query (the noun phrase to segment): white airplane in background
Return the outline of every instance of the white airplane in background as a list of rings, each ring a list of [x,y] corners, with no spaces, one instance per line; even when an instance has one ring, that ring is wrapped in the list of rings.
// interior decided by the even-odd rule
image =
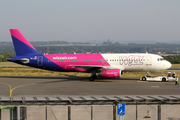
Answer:
[[[92,73],[89,79],[89,81],[95,81],[93,80],[97,78],[97,75],[106,78],[120,78],[122,72],[131,71],[131,72],[136,71],[144,71],[148,72],[153,71],[165,70],[171,67],[171,63],[167,61],[162,57],[158,55],[145,53],[127,53],[105,54],[42,54],[36,51],[36,50],[29,42],[20,32],[18,29],[10,29],[11,34],[16,54],[16,56],[10,57],[9,56],[8,61],[14,62],[20,64],[29,66],[37,68],[49,70],[53,71],[68,72],[83,72]]]

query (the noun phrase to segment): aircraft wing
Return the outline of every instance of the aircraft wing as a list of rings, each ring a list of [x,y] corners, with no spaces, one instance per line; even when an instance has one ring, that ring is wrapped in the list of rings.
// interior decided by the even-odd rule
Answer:
[[[74,67],[72,68],[80,68],[89,70],[90,69],[95,68],[99,69],[104,67],[106,66],[98,66],[86,65],[69,65]]]
[[[91,70],[91,69],[121,69],[114,66],[98,66],[98,65],[70,65],[70,66],[73,66],[73,68],[82,68],[82,69]],[[122,70],[122,69],[121,70]]]

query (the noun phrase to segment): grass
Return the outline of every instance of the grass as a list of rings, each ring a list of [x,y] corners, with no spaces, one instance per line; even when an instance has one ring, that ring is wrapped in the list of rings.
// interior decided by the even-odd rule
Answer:
[[[26,67],[28,66],[21,65],[11,62],[0,62],[0,67]]]
[[[43,70],[34,68],[0,68],[0,76],[77,76],[88,77],[92,74],[90,73],[85,73],[69,72],[59,72]],[[146,72],[124,72],[122,76],[123,77],[141,77],[146,75]],[[17,63],[5,62],[0,62],[0,67],[26,67],[26,66],[15,64]],[[164,76],[162,75],[166,76],[168,71],[158,71],[154,72],[150,72],[150,75],[153,76]],[[180,68],[180,65],[178,64],[173,64],[171,68]],[[177,74],[180,75],[180,71],[176,71]]]
[[[84,77],[88,77],[92,74],[90,73],[85,73],[69,72],[59,72],[43,70],[34,68],[0,68],[0,76],[75,76]],[[146,72],[124,72],[122,76],[123,77],[141,77],[146,75]],[[153,76],[166,76],[168,71],[158,71],[154,72],[150,72],[150,75]],[[176,71],[177,74],[180,75],[180,71]]]
[[[44,70],[33,68],[0,68],[0,76],[90,76],[90,73],[85,73],[69,72],[59,72]]]
[[[172,64],[172,67],[170,68],[180,68],[180,64]]]
[[[126,72],[121,76],[124,77],[141,77],[147,75],[147,72]],[[150,72],[150,76],[167,76],[167,72],[175,72],[173,71],[169,71],[163,70],[165,71],[156,71]],[[180,75],[180,71],[176,71],[177,75],[179,76]]]

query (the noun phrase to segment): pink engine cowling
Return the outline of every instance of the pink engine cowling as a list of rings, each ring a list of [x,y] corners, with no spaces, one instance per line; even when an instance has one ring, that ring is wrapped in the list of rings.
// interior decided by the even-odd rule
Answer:
[[[99,74],[98,72],[98,76],[106,78],[120,78],[121,74],[121,70],[119,69],[109,69],[105,70],[102,70]]]

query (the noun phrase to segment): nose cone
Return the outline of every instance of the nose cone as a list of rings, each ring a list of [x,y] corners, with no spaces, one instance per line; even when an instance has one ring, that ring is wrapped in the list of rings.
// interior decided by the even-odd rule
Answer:
[[[168,61],[167,60],[164,66],[166,70],[167,69],[171,68],[172,64]]]

